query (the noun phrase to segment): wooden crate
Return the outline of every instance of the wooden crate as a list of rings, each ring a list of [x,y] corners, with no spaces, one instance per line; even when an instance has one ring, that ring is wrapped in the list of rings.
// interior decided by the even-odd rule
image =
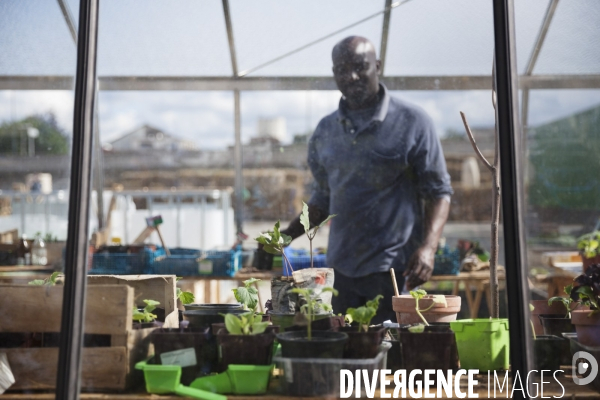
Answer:
[[[83,348],[82,355],[81,388],[88,391],[103,390],[117,391],[134,387],[143,383],[143,376],[133,368],[136,362],[146,359],[153,352],[150,345],[150,334],[154,328],[132,330],[132,310],[134,304],[143,303],[143,298],[149,298],[159,301],[166,307],[170,304],[175,308],[174,276],[159,277],[137,280],[130,277],[124,279],[105,276],[91,278],[87,289],[85,322],[85,333],[92,334],[110,335],[110,347],[95,347]],[[0,287],[0,332],[28,332],[43,333],[60,331],[63,290],[62,286],[49,287],[45,286],[6,285]],[[0,342],[0,353],[6,353],[16,381],[10,390],[50,390],[55,388],[58,359],[58,348],[3,348]],[[173,285],[173,297],[172,302],[168,294],[171,290]],[[177,310],[171,310],[170,314],[177,315]]]

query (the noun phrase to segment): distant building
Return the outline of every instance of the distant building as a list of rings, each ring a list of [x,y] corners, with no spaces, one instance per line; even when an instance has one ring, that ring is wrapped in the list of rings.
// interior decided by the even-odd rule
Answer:
[[[116,139],[104,146],[105,150],[116,151],[129,151],[140,152],[152,150],[156,150],[172,152],[183,151],[191,151],[196,150],[196,146],[194,142],[178,138],[159,129],[148,125],[144,125]]]
[[[257,138],[270,138],[278,140],[280,142],[284,142],[286,138],[286,133],[287,129],[286,124],[286,119],[282,117],[276,118],[259,118],[257,125]]]

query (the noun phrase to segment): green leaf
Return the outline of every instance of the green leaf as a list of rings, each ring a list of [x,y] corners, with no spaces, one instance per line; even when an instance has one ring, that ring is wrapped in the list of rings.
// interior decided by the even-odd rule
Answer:
[[[274,246],[269,244],[264,244],[263,250],[270,254],[279,255],[282,253],[278,246]]]
[[[321,293],[326,292],[333,292],[331,293],[335,296],[338,296],[339,292],[335,289],[331,287],[326,287],[321,290]]]
[[[301,223],[304,227],[305,233],[309,233],[310,229],[310,225],[309,214],[308,206],[307,204],[303,202],[303,206],[301,215],[300,216],[300,221]]]
[[[180,290],[178,287],[178,291],[177,296],[181,303],[185,305],[187,304],[191,304],[195,301],[195,297],[193,293],[185,291]]]
[[[285,234],[281,234],[282,243],[281,243],[283,247],[284,247],[288,246],[291,242],[292,241],[292,237]]]
[[[366,302],[366,306],[371,308],[378,309],[380,300],[383,298],[383,295],[377,295],[375,298]]]
[[[225,324],[227,331],[231,334],[235,334],[239,335],[243,334],[242,324],[242,320],[235,315],[233,314],[226,314],[225,317]]]
[[[40,286],[45,284],[45,281],[40,279],[35,279],[37,280],[33,280],[29,282],[28,281],[28,285],[40,285]]]
[[[423,333],[425,329],[425,325],[421,324],[413,326],[412,326],[408,328],[409,332],[414,333]]]
[[[49,278],[47,284],[51,286],[54,286],[58,277],[61,273],[59,272],[53,272]]]
[[[569,285],[565,287],[564,288],[565,295],[566,294],[570,296],[571,293],[573,288],[573,284]]]
[[[253,284],[257,282],[261,281],[261,279],[257,279],[252,277],[253,278],[248,279],[243,282],[246,287],[250,287]]]
[[[259,334],[264,333],[264,332],[269,325],[269,322],[256,322],[251,325],[252,327],[252,334]]]
[[[333,218],[337,216],[337,214],[332,214],[334,215],[329,215],[324,221],[319,224],[319,228],[323,227],[324,226]]]
[[[535,308],[532,304],[529,304],[529,308],[530,312],[533,312]]]
[[[422,299],[427,293],[426,291],[422,289],[417,289],[419,290],[411,291],[410,290],[410,295],[414,298],[418,300]]]
[[[153,300],[146,299],[142,301],[147,304],[146,305],[144,308],[144,311],[148,313],[151,313],[156,307],[156,306],[160,304],[160,302]]]

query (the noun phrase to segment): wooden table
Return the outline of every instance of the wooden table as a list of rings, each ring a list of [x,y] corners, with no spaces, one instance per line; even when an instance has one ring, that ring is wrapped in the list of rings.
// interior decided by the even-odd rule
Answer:
[[[477,318],[478,312],[485,292],[488,309],[491,309],[491,298],[489,280],[489,270],[483,271],[467,272],[461,272],[457,275],[435,275],[431,277],[430,282],[437,282],[448,281],[453,282],[453,288],[452,295],[458,295],[461,288],[461,284],[463,285],[466,299],[469,310],[470,318],[474,319]],[[503,270],[498,270],[498,277],[499,283],[505,281],[505,274]],[[472,291],[471,287],[475,287],[474,296]]]

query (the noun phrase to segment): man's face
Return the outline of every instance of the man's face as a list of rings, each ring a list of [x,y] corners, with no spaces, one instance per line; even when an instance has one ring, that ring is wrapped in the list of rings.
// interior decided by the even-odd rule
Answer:
[[[337,86],[348,102],[351,108],[361,108],[369,100],[376,96],[379,90],[379,80],[380,64],[375,55],[375,51],[371,43],[366,41],[354,41],[335,50],[333,56],[333,71]]]

